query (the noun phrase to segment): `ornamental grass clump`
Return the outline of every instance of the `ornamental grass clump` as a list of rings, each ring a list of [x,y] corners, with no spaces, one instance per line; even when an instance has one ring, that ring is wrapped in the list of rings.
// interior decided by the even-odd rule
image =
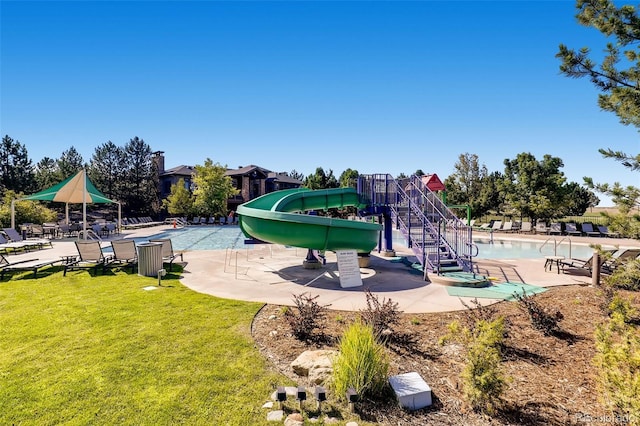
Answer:
[[[362,397],[377,398],[383,395],[387,387],[387,382],[389,367],[389,359],[384,346],[378,343],[372,327],[357,320],[346,329],[341,338],[339,345],[339,353],[333,363],[333,373],[331,385],[338,398],[344,399],[347,389],[352,388]]]

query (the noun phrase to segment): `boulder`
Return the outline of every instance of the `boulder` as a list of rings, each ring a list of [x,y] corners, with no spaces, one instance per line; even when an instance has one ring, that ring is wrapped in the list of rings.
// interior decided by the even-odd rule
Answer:
[[[332,350],[308,350],[299,355],[291,364],[294,372],[299,376],[308,377],[315,384],[322,384],[326,378],[330,376],[332,372],[332,363],[333,359],[337,354],[337,352]]]

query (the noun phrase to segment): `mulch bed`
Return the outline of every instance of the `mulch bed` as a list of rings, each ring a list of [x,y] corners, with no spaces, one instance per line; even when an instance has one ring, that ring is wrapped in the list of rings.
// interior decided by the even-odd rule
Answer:
[[[607,416],[608,412],[600,398],[592,360],[595,354],[594,333],[596,325],[605,321],[606,317],[601,308],[603,297],[599,289],[588,286],[565,286],[552,288],[533,297],[541,306],[560,311],[564,317],[560,322],[561,331],[552,336],[547,336],[533,327],[527,314],[514,302],[501,302],[492,306],[496,314],[506,317],[508,329],[502,367],[509,380],[502,408],[491,417],[471,410],[464,402],[460,377],[464,364],[464,348],[456,344],[439,345],[438,340],[447,333],[447,325],[455,319],[464,321],[468,315],[467,311],[421,314],[401,314],[401,321],[394,329],[394,335],[406,337],[404,341],[389,345],[392,375],[414,371],[419,373],[432,389],[433,406],[412,413],[402,409],[394,402],[383,404],[364,401],[358,407],[358,413],[363,420],[391,425],[489,425],[502,424],[557,425],[585,424],[586,419]],[[300,342],[292,336],[281,306],[266,305],[255,317],[252,327],[252,334],[257,346],[275,369],[301,385],[309,385],[306,380],[295,375],[290,364],[302,351],[312,349],[336,349],[341,332],[358,316],[357,312],[328,311],[322,331],[324,337],[313,343]],[[637,294],[622,291],[622,295],[635,297],[634,306],[640,308]]]

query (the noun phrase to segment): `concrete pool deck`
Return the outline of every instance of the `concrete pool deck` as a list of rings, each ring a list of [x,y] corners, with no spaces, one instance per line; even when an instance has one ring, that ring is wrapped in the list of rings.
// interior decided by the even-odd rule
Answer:
[[[372,252],[370,267],[361,269],[363,287],[341,288],[338,277],[335,253],[327,252],[327,264],[320,269],[306,269],[301,266],[308,251],[304,249],[265,244],[246,249],[208,250],[186,251],[184,255],[184,271],[180,278],[181,283],[195,291],[223,298],[282,305],[293,305],[293,296],[305,292],[318,297],[317,302],[334,310],[357,311],[366,307],[365,289],[369,289],[381,299],[386,298],[398,303],[398,308],[405,313],[419,313],[453,311],[465,309],[460,300],[468,304],[472,298],[450,296],[445,285],[425,282],[421,275],[398,259],[402,256],[416,259],[407,248],[396,247],[397,258],[384,257]],[[476,259],[474,265],[477,273],[490,277],[496,282],[523,282],[527,284],[544,287],[575,284],[586,285],[591,283],[590,276],[545,270],[545,257],[533,259],[504,259],[498,260]],[[73,240],[53,240],[53,248],[44,249],[40,252],[12,255],[12,260],[27,257],[49,258],[77,253]],[[627,239],[572,237],[573,244],[588,244],[593,243],[623,248],[640,247],[640,241]],[[167,225],[128,231],[113,238],[144,238],[168,230]],[[496,234],[495,239],[547,240],[550,236],[542,235]],[[496,303],[499,299],[477,299],[483,304]],[[150,284],[156,284],[155,278],[150,278]]]

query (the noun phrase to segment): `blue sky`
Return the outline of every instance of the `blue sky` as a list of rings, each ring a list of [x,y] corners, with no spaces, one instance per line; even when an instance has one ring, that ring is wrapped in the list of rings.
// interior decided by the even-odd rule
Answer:
[[[575,48],[588,46],[598,54],[607,43],[599,31],[576,24],[575,1],[420,1],[407,2],[209,1],[16,2],[1,0],[0,5],[0,131],[25,145],[34,164],[45,156],[54,158],[73,145],[88,162],[95,148],[109,140],[121,146],[137,135],[155,150],[165,151],[166,167],[201,164],[207,158],[232,168],[254,164],[276,171],[298,171],[307,175],[322,167],[338,175],[349,167],[364,173],[410,174],[418,169],[447,178],[461,153],[477,154],[490,171],[504,171],[503,160],[530,151],[539,161],[546,154],[562,158],[567,180],[582,183],[582,176],[592,176],[595,181],[640,186],[639,177],[614,161],[602,159],[597,148],[611,148],[635,155],[640,149],[637,129],[622,126],[614,115],[599,110],[596,89],[585,79],[574,80],[560,75],[556,53],[561,42]],[[612,204],[603,196],[601,205]]]

